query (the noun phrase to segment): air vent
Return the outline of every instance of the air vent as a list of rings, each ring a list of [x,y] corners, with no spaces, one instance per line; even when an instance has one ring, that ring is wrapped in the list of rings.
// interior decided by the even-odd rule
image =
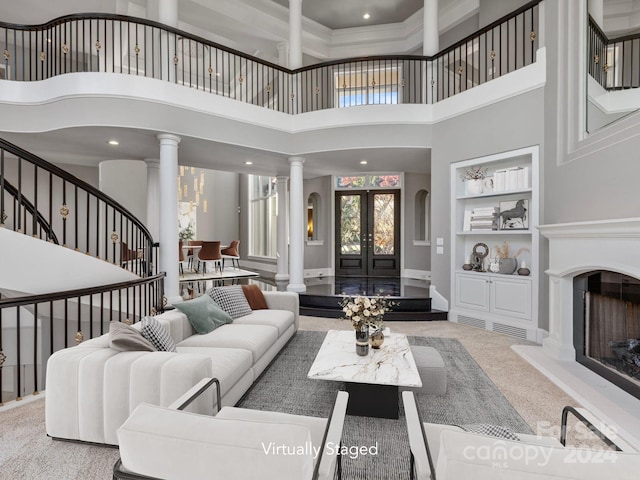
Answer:
[[[457,320],[458,318],[458,323],[459,323],[479,328],[484,329],[486,329],[486,323],[484,320],[466,316],[460,315],[458,315]]]
[[[507,335],[524,339],[527,339],[527,333],[526,329],[521,328],[502,324],[493,322],[493,331],[499,333]]]

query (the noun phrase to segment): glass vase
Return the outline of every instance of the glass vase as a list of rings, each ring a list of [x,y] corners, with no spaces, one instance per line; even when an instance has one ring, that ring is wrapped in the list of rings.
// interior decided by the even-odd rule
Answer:
[[[357,355],[362,356],[366,356],[369,351],[369,330],[368,325],[359,325],[355,330],[356,340],[356,344],[355,346]]]

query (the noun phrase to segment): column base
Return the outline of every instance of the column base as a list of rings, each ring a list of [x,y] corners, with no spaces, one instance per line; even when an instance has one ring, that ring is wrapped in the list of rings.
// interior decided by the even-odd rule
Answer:
[[[282,273],[277,273],[274,278],[276,282],[277,281],[288,281],[290,277],[288,273],[280,274]]]
[[[295,292],[299,293],[306,292],[306,285],[304,284],[291,284],[287,285],[287,291]]]

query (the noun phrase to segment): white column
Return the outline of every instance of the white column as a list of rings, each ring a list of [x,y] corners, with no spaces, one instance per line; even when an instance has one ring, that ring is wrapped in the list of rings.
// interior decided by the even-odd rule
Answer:
[[[275,276],[275,281],[286,281],[290,279],[288,271],[289,265],[288,245],[287,214],[288,199],[287,192],[287,183],[288,177],[284,176],[278,176],[276,185],[278,202],[277,231],[277,272]]]
[[[159,264],[160,270],[167,273],[164,282],[165,294],[169,304],[183,300],[179,294],[178,218],[177,189],[178,167],[178,145],[181,138],[171,134],[158,134],[157,137],[160,142],[160,208],[159,239],[160,243]]]
[[[173,55],[178,53],[174,52],[175,38],[175,34],[161,32],[161,46],[156,48],[162,51],[161,64],[161,70],[160,75],[161,79],[175,82],[175,65],[173,61]],[[168,26],[174,27],[178,28],[178,0],[158,0],[157,12],[159,22]],[[169,45],[169,51],[167,51],[167,45]],[[178,59],[182,56],[178,54]]]
[[[438,0],[424,0],[423,15],[423,55],[427,56],[431,56],[435,54],[439,51],[439,32],[438,9]]]
[[[302,67],[302,0],[289,0],[289,64],[288,68],[295,69]]]
[[[604,26],[604,0],[588,0],[588,12],[602,30]]]
[[[289,158],[290,168],[290,194],[289,198],[290,210],[290,247],[289,270],[290,279],[287,287],[287,291],[302,292],[306,291],[306,287],[304,283],[304,244],[305,226],[304,215],[306,208],[306,203],[303,198],[303,168],[304,158],[295,156]]]
[[[160,199],[160,159],[145,159],[147,170],[147,206],[146,210],[147,214],[147,228],[151,234],[154,241],[159,241],[159,227],[160,209],[159,205]]]

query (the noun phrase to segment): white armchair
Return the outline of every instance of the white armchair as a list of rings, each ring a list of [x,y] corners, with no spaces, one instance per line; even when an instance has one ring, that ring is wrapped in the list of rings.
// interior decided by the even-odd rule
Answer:
[[[404,391],[402,395],[408,430],[411,459],[411,479],[429,480],[539,480],[543,478],[586,480],[600,480],[604,478],[627,479],[637,479],[640,468],[640,454],[622,439],[616,438],[615,443],[594,426],[597,422],[586,410],[567,407],[563,413],[561,442],[553,438],[518,433],[519,441],[511,440],[467,432],[458,426],[423,423],[412,392]],[[610,446],[612,450],[602,451],[564,447],[567,413],[572,413]]]
[[[169,407],[160,407],[147,404],[139,405],[117,432],[121,457],[114,466],[114,478],[119,479],[238,479],[331,480],[341,473],[339,451],[348,398],[347,392],[339,391],[329,419],[229,407],[225,407],[213,417],[183,411],[192,401],[199,401],[198,396],[212,384],[217,383],[217,379],[204,379]]]

